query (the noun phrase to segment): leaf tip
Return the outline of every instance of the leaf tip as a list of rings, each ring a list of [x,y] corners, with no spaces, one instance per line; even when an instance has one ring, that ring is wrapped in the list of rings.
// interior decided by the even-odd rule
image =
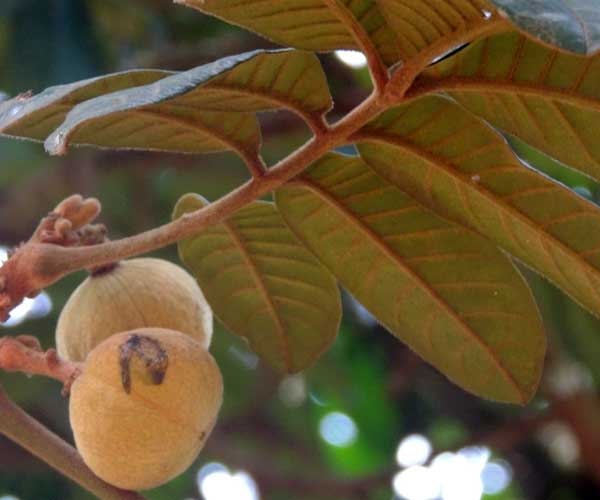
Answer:
[[[47,152],[52,155],[62,155],[66,154],[68,148],[67,135],[63,132],[55,131],[49,136],[47,138],[44,143],[44,147]]]

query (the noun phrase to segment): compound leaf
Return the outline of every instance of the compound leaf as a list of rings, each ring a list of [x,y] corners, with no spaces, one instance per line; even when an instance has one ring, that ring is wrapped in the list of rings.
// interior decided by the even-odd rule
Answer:
[[[239,211],[225,222],[212,226],[201,233],[179,242],[179,256],[196,278],[218,318],[233,332],[247,339],[254,351],[280,372],[293,373],[307,368],[335,339],[341,318],[340,294],[335,279],[297,240],[285,224],[272,203],[254,202]],[[201,208],[208,203],[199,195],[187,194],[180,199],[174,210],[174,218]]]
[[[587,58],[548,48],[517,33],[511,32],[481,40],[454,56],[430,69],[417,82],[413,95],[429,92],[446,92],[468,109],[503,130],[518,137],[560,161],[600,180],[600,143],[597,139],[600,128],[600,55]]]
[[[532,397],[539,379],[544,358],[545,342],[539,315],[528,287],[509,259],[493,245],[469,229],[438,217],[412,198],[378,176],[359,158],[330,154],[315,164],[298,179],[287,184],[276,192],[276,203],[284,219],[300,239],[334,274],[347,289],[396,336],[463,388],[484,397],[502,401],[523,403]]]
[[[429,96],[390,110],[371,123],[360,133],[358,148],[365,161],[380,175],[446,217],[472,227],[523,262],[548,278],[592,312],[600,315],[600,208],[569,189],[520,162],[502,137],[493,129],[449,98]]]

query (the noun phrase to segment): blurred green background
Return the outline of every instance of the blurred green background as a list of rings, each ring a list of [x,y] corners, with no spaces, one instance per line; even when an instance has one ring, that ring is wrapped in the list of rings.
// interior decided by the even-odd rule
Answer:
[[[218,325],[212,349],[225,378],[225,401],[220,420],[199,460],[184,475],[146,495],[153,500],[314,500],[389,499],[426,500],[535,499],[568,500],[600,498],[600,402],[596,394],[600,376],[600,323],[546,282],[526,271],[543,313],[551,345],[539,396],[524,409],[482,401],[456,388],[378,326],[363,308],[346,295],[344,322],[333,347],[311,370],[281,380],[254,356],[240,340]],[[227,55],[272,45],[268,41],[165,0],[2,0],[0,7],[0,90],[10,95],[129,68],[187,69]],[[77,148],[63,158],[48,158],[41,145],[0,139],[0,244],[9,247],[27,238],[40,218],[65,196],[75,192],[101,199],[104,209],[101,221],[108,225],[113,239],[166,223],[176,199],[191,189],[213,200],[245,180],[247,171],[233,155],[194,156],[111,152]],[[0,437],[0,500],[82,500],[94,497],[7,440]],[[51,429],[72,443],[67,416],[67,401],[61,396],[58,382],[0,373],[0,381],[12,398]],[[35,303],[29,302],[1,334],[33,334],[51,348],[56,318],[67,297],[85,276],[81,273],[60,281]],[[366,70],[349,66],[347,59],[330,54],[321,56],[336,102],[332,120],[354,107],[370,91]],[[262,115],[265,158],[270,165],[308,138],[307,128],[288,112],[275,112]],[[581,196],[600,201],[598,185],[513,140],[514,148],[529,164],[577,190]],[[176,261],[174,247],[156,254]]]

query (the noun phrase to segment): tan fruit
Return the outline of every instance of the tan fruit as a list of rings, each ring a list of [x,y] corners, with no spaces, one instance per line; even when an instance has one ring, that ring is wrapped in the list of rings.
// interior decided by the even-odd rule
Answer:
[[[153,488],[170,480],[188,468],[198,455],[214,425],[222,402],[223,385],[219,368],[211,355],[197,341],[179,332],[154,328],[144,328],[114,335],[97,346],[88,355],[81,374],[72,385],[69,408],[70,420],[77,448],[85,462],[95,474],[107,482],[124,489],[140,490]]]
[[[74,291],[61,312],[56,329],[56,346],[60,356],[71,361],[83,361],[88,353],[93,348],[112,334],[143,327],[167,328],[183,332],[193,337],[208,349],[212,337],[213,319],[212,312],[194,278],[179,266],[164,260],[152,258],[138,258],[120,262],[114,269],[88,278]]]

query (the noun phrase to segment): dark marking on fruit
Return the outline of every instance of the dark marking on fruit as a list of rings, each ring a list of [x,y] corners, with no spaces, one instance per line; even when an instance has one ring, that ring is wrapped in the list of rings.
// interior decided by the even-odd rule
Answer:
[[[122,385],[126,393],[130,394],[131,388],[131,380],[130,365],[132,357],[135,355],[143,362],[153,384],[158,386],[163,382],[168,366],[168,356],[159,341],[148,336],[136,334],[132,334],[128,338],[119,348],[119,361]]]

